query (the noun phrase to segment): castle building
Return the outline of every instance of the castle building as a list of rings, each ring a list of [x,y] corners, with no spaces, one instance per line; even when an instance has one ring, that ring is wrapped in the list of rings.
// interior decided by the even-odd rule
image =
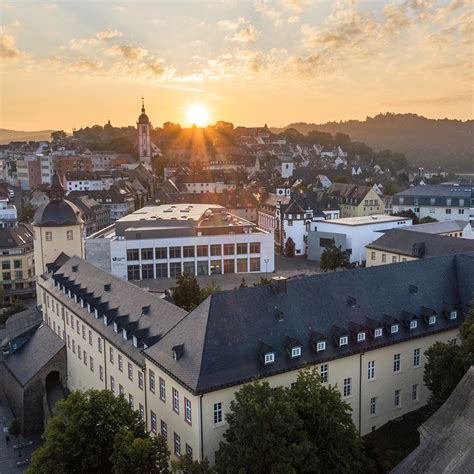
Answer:
[[[146,114],[144,104],[144,100],[142,97],[142,104],[141,113],[139,117],[137,122],[138,136],[138,146],[139,158],[140,162],[146,164],[151,165],[152,156],[151,137],[150,131],[151,125],[149,118]]]

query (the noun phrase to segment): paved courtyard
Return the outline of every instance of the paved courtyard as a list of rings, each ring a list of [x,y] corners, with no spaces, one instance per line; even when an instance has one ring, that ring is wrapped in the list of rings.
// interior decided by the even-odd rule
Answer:
[[[234,274],[221,275],[199,276],[197,278],[199,285],[203,287],[213,283],[217,284],[221,290],[228,290],[239,286],[244,278],[246,283],[249,286],[259,282],[262,277],[283,276],[288,277],[305,274],[313,274],[320,273],[319,262],[309,261],[303,257],[288,258],[276,254],[275,259],[276,272],[272,273]],[[163,292],[176,284],[174,279],[161,278],[153,280],[145,280],[141,282],[136,282],[137,286],[148,288],[153,291]]]

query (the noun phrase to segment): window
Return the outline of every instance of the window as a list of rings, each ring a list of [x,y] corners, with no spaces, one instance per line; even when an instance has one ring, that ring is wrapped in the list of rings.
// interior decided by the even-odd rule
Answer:
[[[133,395],[129,393],[129,403],[132,408],[134,407],[134,400]]]
[[[275,353],[271,352],[272,353],[266,353],[264,356],[264,364],[266,365],[274,363],[275,359]]]
[[[67,240],[73,240],[73,230],[69,230],[66,232],[67,236]]]
[[[247,258],[238,258],[237,261],[237,272],[240,273],[246,273],[248,270],[248,263]]]
[[[177,456],[180,456],[181,454],[181,441],[180,436],[176,433],[174,433],[174,451]]]
[[[412,401],[418,401],[418,384],[414,384],[413,386],[412,384]]]
[[[214,425],[222,424],[223,420],[223,415],[222,402],[219,402],[214,404],[213,415],[213,419]]]
[[[219,244],[214,244],[210,246],[210,250],[211,256],[220,256],[221,254],[221,245]]]
[[[83,357],[84,365],[88,366],[87,365],[87,352],[85,350],[83,351],[84,359]]]
[[[167,427],[167,423],[162,420],[161,421],[161,434],[166,441],[167,439],[168,432]]]
[[[72,350],[74,354],[76,353],[76,349],[75,340],[72,340]]]
[[[173,388],[172,389],[172,397],[173,409],[178,415],[179,413],[179,393],[177,389]]]
[[[158,259],[167,259],[167,248],[165,247],[161,248],[155,248],[155,258]]]
[[[391,334],[395,334],[398,333],[399,328],[398,325],[399,324],[395,324],[391,325]]]
[[[392,256],[392,263],[397,263],[397,257],[396,256]]]
[[[142,279],[153,279],[154,277],[153,266],[154,268],[153,264],[143,264],[142,267]]]
[[[247,254],[248,252],[247,247],[248,249],[248,247],[247,243],[237,243],[237,253],[238,255]]]
[[[114,352],[112,347],[110,347],[109,350],[109,359],[111,364],[114,364]]]
[[[2,270],[9,270],[11,267],[10,261],[6,260],[4,261],[2,261]]]
[[[183,265],[183,273],[190,275],[195,275],[195,262],[193,261],[189,262],[184,262]]]
[[[82,346],[78,345],[78,357],[81,361],[82,357],[82,352],[81,347]]]
[[[20,260],[14,260],[14,269],[18,269],[22,268],[22,261]]]
[[[103,366],[101,365],[99,365],[99,377],[102,382],[104,379],[104,375]]]
[[[394,357],[393,368],[393,372],[396,373],[400,372],[401,368],[401,355],[399,354],[395,354]]]
[[[382,255],[382,262],[385,263],[386,263],[386,255],[384,252]]]
[[[93,373],[94,369],[94,361],[92,356],[91,355],[89,359],[90,365],[90,369]]]
[[[127,268],[127,278],[129,281],[136,280],[140,280],[140,266],[138,265],[129,265]]]
[[[184,246],[183,249],[183,257],[188,257],[188,258],[196,256],[195,255],[194,246]]]
[[[383,334],[383,328],[376,328],[374,332],[374,338],[377,338],[382,336]]]
[[[261,249],[260,244],[260,242],[251,242],[250,245],[250,253],[252,254],[256,254],[260,253]]]
[[[45,234],[46,241],[52,241],[52,232],[48,231]]]
[[[250,260],[250,272],[259,272],[261,267],[260,260],[260,258],[258,257],[251,257]]]
[[[320,372],[321,382],[323,383],[327,383],[328,381],[328,364],[324,364],[320,366]]]
[[[123,359],[122,355],[119,354],[118,357],[118,367],[121,372],[123,371]]]
[[[394,393],[394,407],[399,408],[401,407],[401,393],[400,389],[396,389]]]
[[[139,259],[139,249],[127,249],[127,261],[138,261]]]
[[[436,316],[430,316],[429,319],[429,325],[434,325],[436,322]]]
[[[103,342],[101,338],[99,336],[98,338],[98,349],[99,353],[102,353],[103,349]]]
[[[224,273],[227,274],[235,273],[235,264],[234,259],[230,259],[232,260],[224,260]]]
[[[417,320],[411,320],[410,323],[410,330],[416,329],[417,327]]]
[[[159,396],[162,401],[166,401],[166,385],[165,380],[160,377],[159,380]]]
[[[82,337],[85,341],[86,337],[86,330],[84,325],[82,325]]]
[[[301,356],[301,347],[299,346],[295,347],[293,347],[291,351],[291,356],[292,358],[296,358]]]
[[[375,416],[376,414],[376,405],[377,397],[372,397],[370,400],[370,415]]]
[[[144,420],[145,418],[145,413],[144,406],[141,404],[139,404],[139,411],[141,419]]]
[[[149,388],[152,393],[155,393],[155,375],[154,371],[150,370],[149,371]]]
[[[445,210],[446,214],[451,214],[451,209],[447,209]]]
[[[79,336],[80,334],[80,324],[78,320],[76,320],[76,331]]]
[[[144,379],[143,372],[142,373],[139,369],[138,372],[138,385],[141,390],[143,390],[144,383]]]
[[[457,312],[458,311],[454,310],[450,312],[450,318],[448,319],[452,320],[456,320],[457,318]]]
[[[376,258],[376,253],[375,251],[371,251],[371,259],[373,262]]]
[[[120,383],[119,385],[119,395],[122,396],[124,395],[124,388]]]
[[[224,252],[224,255],[234,255],[235,253],[235,245],[233,244],[224,244],[223,248]]]
[[[168,276],[168,267],[167,263],[159,263],[155,265],[156,269],[156,278],[167,278]]]
[[[141,259],[144,260],[152,260],[153,258],[153,249],[151,248],[146,248],[141,250]]]
[[[368,364],[368,380],[374,380],[375,378],[375,361],[369,361]]]
[[[206,245],[198,245],[196,250],[197,256],[198,257],[207,257],[208,255],[208,246]]]
[[[349,397],[351,394],[351,383],[352,379],[349,377],[350,378],[345,378],[343,382],[343,396],[345,397]]]
[[[193,451],[191,446],[186,443],[186,454],[190,456],[192,460]]]
[[[112,392],[115,392],[115,380],[113,376],[110,376],[110,387]]]
[[[152,432],[156,434],[157,432],[157,420],[156,415],[152,410],[151,412],[151,428]]]
[[[184,399],[185,411],[185,421],[189,423],[190,425],[192,422],[192,418],[191,401],[186,398]]]
[[[67,335],[67,347],[70,348],[71,348],[70,337],[71,336]]]
[[[348,343],[348,336],[343,336],[339,338],[339,345],[342,346],[347,345]]]
[[[170,276],[171,278],[175,278],[181,275],[181,263],[179,262],[172,262],[169,264],[170,270]]]
[[[414,367],[419,367],[420,365],[420,348],[415,348],[417,349],[414,349],[413,363]]]
[[[317,352],[318,352],[326,350],[326,341],[319,341],[317,344],[317,348],[316,346]]]
[[[357,340],[358,342],[362,342],[365,341],[366,337],[366,336],[365,332],[359,332],[357,335]]]
[[[181,247],[170,247],[169,250],[170,254],[170,258],[181,258]]]
[[[128,376],[129,380],[133,381],[133,367],[131,363],[129,361],[128,364]]]

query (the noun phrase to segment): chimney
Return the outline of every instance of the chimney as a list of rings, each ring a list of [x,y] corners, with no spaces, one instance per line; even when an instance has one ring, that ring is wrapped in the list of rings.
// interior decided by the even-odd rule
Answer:
[[[276,292],[278,294],[287,293],[287,278],[282,276],[276,276],[271,278],[271,282],[272,286]]]
[[[415,243],[413,246],[413,254],[417,257],[421,258],[424,255],[425,251],[425,242],[421,242],[419,243]]]

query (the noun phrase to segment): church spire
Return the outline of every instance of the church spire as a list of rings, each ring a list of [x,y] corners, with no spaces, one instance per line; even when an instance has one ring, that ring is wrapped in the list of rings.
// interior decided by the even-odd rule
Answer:
[[[144,98],[143,96],[142,99],[142,105],[141,112],[144,113],[145,113]]]

